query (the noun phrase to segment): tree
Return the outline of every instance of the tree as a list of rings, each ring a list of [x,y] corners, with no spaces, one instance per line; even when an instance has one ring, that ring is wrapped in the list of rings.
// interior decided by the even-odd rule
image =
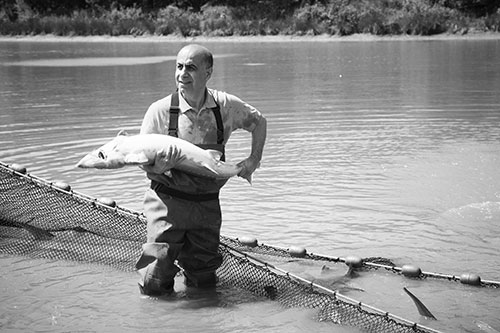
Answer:
[[[0,9],[3,9],[4,13],[8,17],[9,21],[13,22],[17,21],[19,15],[18,10],[18,8],[16,0],[0,0]]]
[[[490,14],[494,14],[500,7],[500,1],[496,0],[432,0],[432,4],[438,4],[449,8],[456,9],[460,11],[465,13],[469,13],[477,17],[481,17]]]

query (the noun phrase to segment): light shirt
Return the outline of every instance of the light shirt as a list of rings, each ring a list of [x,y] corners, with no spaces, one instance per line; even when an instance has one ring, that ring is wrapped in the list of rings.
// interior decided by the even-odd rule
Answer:
[[[178,137],[195,144],[210,144],[217,143],[217,126],[215,118],[211,109],[217,105],[219,105],[224,128],[224,144],[227,142],[232,132],[238,129],[242,129],[251,132],[253,131],[260,120],[261,114],[257,109],[233,95],[212,89],[207,89],[207,94],[204,104],[200,110],[193,109],[179,93],[179,106],[180,110],[178,124]],[[141,130],[141,134],[168,134],[169,123],[170,117],[169,112],[171,100],[171,95],[166,97],[153,103],[149,108],[143,120]]]
[[[205,101],[200,110],[196,110],[190,106],[180,93],[179,96],[178,137],[194,144],[217,144],[217,124],[212,108],[219,104],[224,130],[224,140],[222,144],[226,144],[232,132],[238,129],[242,129],[252,133],[262,116],[257,109],[233,95],[212,89],[207,89]],[[188,193],[211,193],[216,192],[224,185],[227,180],[218,180],[190,175],[172,168],[172,177],[150,173],[147,174],[148,178],[162,183],[172,188]],[[171,95],[152,103],[144,117],[141,128],[140,134],[161,134],[168,135],[170,117]]]

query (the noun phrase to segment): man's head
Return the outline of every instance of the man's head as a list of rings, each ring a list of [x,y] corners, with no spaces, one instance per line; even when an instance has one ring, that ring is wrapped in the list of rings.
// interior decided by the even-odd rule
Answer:
[[[177,86],[179,90],[185,97],[189,97],[204,93],[206,85],[212,74],[213,61],[213,57],[210,51],[205,47],[195,44],[191,44],[182,48],[177,55],[175,77]]]

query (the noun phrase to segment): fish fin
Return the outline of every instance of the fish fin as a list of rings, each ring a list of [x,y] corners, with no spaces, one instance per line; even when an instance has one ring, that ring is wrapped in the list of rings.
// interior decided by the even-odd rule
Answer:
[[[202,164],[204,168],[208,169],[210,171],[216,175],[217,175],[220,173],[218,172],[209,165],[205,163],[203,164]]]
[[[129,136],[128,132],[125,130],[123,129],[119,131],[117,135],[118,136]]]
[[[250,174],[247,176],[243,178],[246,179],[249,184],[252,185],[252,174]]]
[[[349,265],[348,271],[345,274],[346,277],[352,278],[357,277],[357,274],[354,267],[352,266],[354,265]]]
[[[425,317],[432,319],[437,320],[437,319],[428,309],[420,300],[405,287],[404,286],[404,290],[410,297],[414,302],[418,310],[419,314]]]
[[[252,185],[252,174],[248,174],[247,176],[242,176],[239,174],[237,175],[240,177],[246,179],[249,184]],[[241,170],[240,171],[241,173]]]
[[[142,152],[140,153],[132,153],[128,154],[124,157],[124,161],[126,164],[141,165],[148,164],[149,162],[149,160],[146,155]]]
[[[210,149],[205,150],[210,154],[212,158],[213,158],[217,161],[220,161],[222,157],[222,152],[216,150]]]

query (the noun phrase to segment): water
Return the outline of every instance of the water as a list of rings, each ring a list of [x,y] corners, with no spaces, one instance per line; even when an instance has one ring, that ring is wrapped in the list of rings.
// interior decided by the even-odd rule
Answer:
[[[209,86],[236,94],[262,111],[268,119],[268,139],[261,168],[255,173],[252,187],[239,178],[231,179],[222,192],[223,234],[236,237],[255,236],[260,242],[285,247],[300,245],[312,252],[340,256],[380,256],[390,258],[400,266],[411,262],[425,271],[459,275],[471,271],[488,280],[500,281],[500,172],[500,40],[452,40],[440,41],[324,42],[239,43],[235,42],[205,42],[215,55],[215,71]],[[0,160],[5,163],[23,163],[34,176],[71,183],[74,190],[93,196],[112,197],[122,206],[141,211],[142,197],[147,184],[143,173],[135,168],[116,170],[79,170],[73,166],[83,155],[123,130],[136,134],[148,104],[173,91],[174,56],[183,43],[171,42],[51,42],[0,41]],[[4,256],[0,256],[2,268],[0,326],[4,330],[68,331],[76,328],[86,331],[135,331],[147,328],[177,332],[224,332],[247,331],[271,332],[340,331],[344,329],[314,321],[314,313],[301,309],[281,309],[277,304],[222,290],[215,305],[211,298],[184,296],[167,302],[140,297],[135,274],[119,272],[97,266]],[[408,280],[390,273],[372,272],[348,282],[347,295],[395,314],[447,332],[480,332],[500,328],[499,290],[473,288],[450,282]],[[234,133],[227,148],[229,161],[238,162],[248,154],[250,137],[246,132]],[[439,320],[430,322],[419,316],[410,299],[403,292],[404,285],[418,295]],[[316,268],[293,267],[311,278],[320,274]]]

